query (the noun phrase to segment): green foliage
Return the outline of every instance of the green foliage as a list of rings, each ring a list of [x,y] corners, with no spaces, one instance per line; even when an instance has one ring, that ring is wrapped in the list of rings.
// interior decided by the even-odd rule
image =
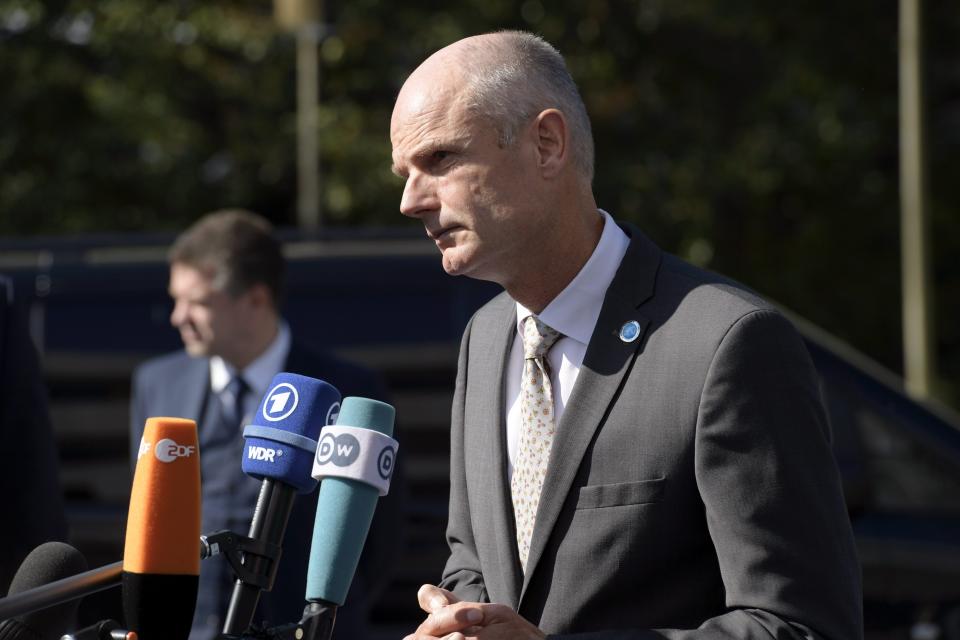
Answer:
[[[194,6],[123,0],[53,3],[6,2],[0,5],[0,19],[9,27],[3,38],[0,78],[9,89],[0,105],[0,166],[4,167],[0,184],[0,230],[19,233],[124,230],[177,227],[203,211],[229,203],[271,206],[288,198],[293,167],[290,71],[293,48],[274,33],[271,16],[259,3],[198,3]]]
[[[896,369],[900,356],[896,4],[864,1],[787,3],[639,0],[625,1],[467,0],[458,3],[341,0],[324,3],[328,30],[321,47],[322,194],[327,225],[411,225],[396,213],[401,185],[390,173],[389,120],[393,100],[406,75],[431,52],[462,36],[502,28],[523,28],[541,33],[565,54],[592,114],[598,154],[595,187],[601,206],[642,226],[659,244],[695,262],[734,276],[815,321]],[[144,0],[0,1],[0,233],[21,234],[178,228],[208,210],[234,204],[259,210],[283,225],[295,223],[294,74],[295,46],[292,36],[277,31],[266,0],[150,2]],[[960,190],[954,178],[960,170],[960,83],[957,38],[960,16],[948,0],[926,2],[931,188],[941,366],[948,398],[960,376]]]

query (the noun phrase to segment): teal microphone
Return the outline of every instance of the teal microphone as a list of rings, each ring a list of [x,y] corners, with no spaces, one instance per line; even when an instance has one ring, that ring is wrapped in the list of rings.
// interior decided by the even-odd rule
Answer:
[[[391,405],[366,398],[348,397],[343,400],[336,424],[322,428],[317,448],[312,476],[321,480],[307,576],[305,622],[311,612],[327,611],[331,631],[336,607],[343,604],[357,567],[360,555],[371,524],[378,496],[386,495],[395,464],[398,444],[393,438],[395,410]]]

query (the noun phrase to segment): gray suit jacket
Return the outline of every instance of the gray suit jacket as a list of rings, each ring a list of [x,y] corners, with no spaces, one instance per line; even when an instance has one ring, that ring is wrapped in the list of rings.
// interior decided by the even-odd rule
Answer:
[[[814,368],[798,334],[775,309],[738,284],[705,272],[659,250],[635,228],[624,225],[632,243],[607,294],[575,387],[557,429],[533,535],[526,576],[519,565],[507,470],[504,415],[504,369],[515,330],[515,303],[504,293],[475,314],[463,336],[452,416],[450,513],[447,536],[451,552],[441,584],[464,599],[505,603],[555,638],[635,639],[660,638],[825,638],[847,640],[863,638],[860,574]],[[620,326],[633,319],[643,328],[640,338],[630,344],[619,340]]]

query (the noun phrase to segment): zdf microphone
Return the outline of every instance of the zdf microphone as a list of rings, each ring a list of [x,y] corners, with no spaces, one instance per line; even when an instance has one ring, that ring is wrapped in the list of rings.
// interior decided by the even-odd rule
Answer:
[[[140,640],[169,640],[188,636],[195,611],[200,567],[199,541],[201,516],[201,492],[197,426],[194,421],[180,418],[148,418],[139,449],[128,515],[122,574],[123,603],[127,626],[139,635]]]

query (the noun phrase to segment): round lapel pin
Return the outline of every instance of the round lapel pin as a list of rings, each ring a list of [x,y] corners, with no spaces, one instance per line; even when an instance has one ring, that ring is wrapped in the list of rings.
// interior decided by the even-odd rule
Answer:
[[[631,343],[637,340],[640,335],[641,331],[639,322],[634,320],[625,323],[620,329],[619,338],[625,343]]]

